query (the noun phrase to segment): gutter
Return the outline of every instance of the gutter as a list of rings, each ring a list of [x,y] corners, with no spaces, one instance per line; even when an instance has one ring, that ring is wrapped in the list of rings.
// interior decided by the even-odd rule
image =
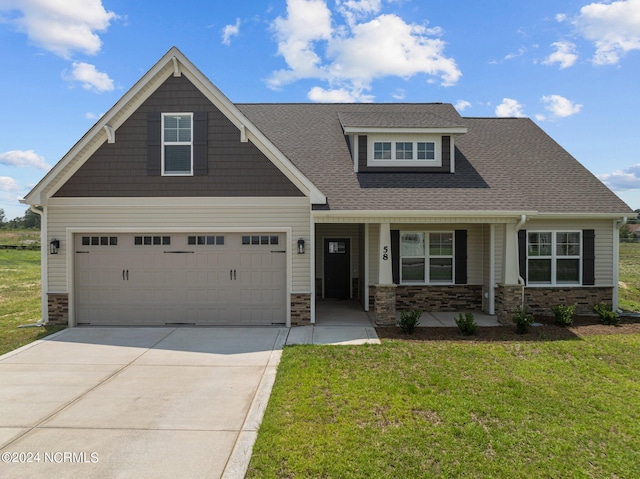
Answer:
[[[619,289],[619,257],[620,243],[619,236],[620,230],[628,223],[628,217],[625,216],[618,220],[614,221],[614,225],[613,229],[614,239],[613,243],[614,247],[613,256],[613,288],[612,307],[612,311],[616,311],[621,312],[618,307]]]
[[[45,291],[48,287],[48,280],[47,229],[47,217],[45,213],[45,207],[40,205],[34,205],[29,205],[29,209],[41,217],[40,237],[41,243],[41,312],[41,319],[33,326],[40,326],[48,323],[48,308],[47,295]],[[21,199],[18,201],[22,204],[27,204],[25,199]],[[38,209],[37,206],[39,206],[43,209]]]
[[[525,293],[524,289],[526,284],[524,279],[518,274],[518,283],[522,286],[521,301],[521,307],[524,311]],[[520,220],[517,224],[515,230],[517,236],[518,232],[526,222],[527,218],[526,214],[522,214]],[[516,257],[516,264],[519,264],[519,257]],[[516,236],[516,244],[518,240]],[[518,251],[517,247],[515,251]]]

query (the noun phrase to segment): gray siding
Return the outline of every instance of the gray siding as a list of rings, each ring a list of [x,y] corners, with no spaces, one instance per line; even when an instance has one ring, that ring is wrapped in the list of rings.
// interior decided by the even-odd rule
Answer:
[[[117,130],[115,144],[103,143],[91,157],[56,193],[54,197],[161,197],[207,196],[212,197],[304,196],[251,142],[241,143],[239,131],[187,78],[170,76]],[[147,115],[151,112],[208,112],[207,150],[208,154],[208,176],[173,177],[149,176],[147,166]]]

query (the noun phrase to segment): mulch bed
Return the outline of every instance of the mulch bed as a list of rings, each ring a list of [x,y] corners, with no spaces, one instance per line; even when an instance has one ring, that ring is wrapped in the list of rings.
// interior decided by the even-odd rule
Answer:
[[[457,327],[418,327],[412,335],[403,334],[399,327],[377,327],[376,331],[380,339],[391,339],[422,342],[427,341],[469,341],[473,342],[546,341],[576,339],[588,336],[608,334],[640,334],[640,318],[634,317],[622,317],[619,326],[604,325],[599,322],[597,317],[591,316],[575,316],[573,327],[564,327],[554,324],[554,317],[536,317],[535,321],[542,326],[532,326],[526,334],[518,334],[515,330],[515,325],[492,327],[479,327],[475,335],[469,336],[463,336]]]

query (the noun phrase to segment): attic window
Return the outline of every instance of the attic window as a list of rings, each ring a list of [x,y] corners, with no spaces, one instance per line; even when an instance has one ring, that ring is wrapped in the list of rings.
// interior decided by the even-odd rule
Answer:
[[[162,174],[166,176],[188,176],[193,175],[193,137],[192,133],[193,113],[162,113]]]

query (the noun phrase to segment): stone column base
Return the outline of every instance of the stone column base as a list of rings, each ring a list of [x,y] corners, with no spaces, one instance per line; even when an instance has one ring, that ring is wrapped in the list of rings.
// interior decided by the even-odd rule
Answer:
[[[55,325],[68,325],[69,315],[68,294],[64,293],[60,293],[56,294],[48,294],[47,300],[48,306],[48,324]]]
[[[500,324],[507,325],[512,325],[512,317],[516,308],[522,306],[522,295],[524,287],[523,285],[497,285],[495,292],[495,313]]]
[[[397,286],[392,284],[393,285],[377,285],[373,286],[374,290],[374,300],[375,322],[377,326],[394,326],[396,323],[396,290]]]
[[[291,325],[306,325],[311,324],[311,294],[307,293],[293,293],[291,296]]]

